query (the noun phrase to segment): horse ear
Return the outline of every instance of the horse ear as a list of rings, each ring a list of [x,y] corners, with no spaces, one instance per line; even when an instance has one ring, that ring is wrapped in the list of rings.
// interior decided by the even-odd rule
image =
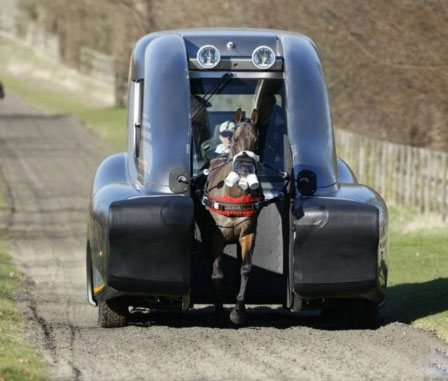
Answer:
[[[254,109],[251,116],[251,121],[254,125],[255,124],[258,122],[258,111],[255,109]]]
[[[238,108],[236,112],[235,117],[236,123],[240,123],[243,119],[243,114],[241,108]]]

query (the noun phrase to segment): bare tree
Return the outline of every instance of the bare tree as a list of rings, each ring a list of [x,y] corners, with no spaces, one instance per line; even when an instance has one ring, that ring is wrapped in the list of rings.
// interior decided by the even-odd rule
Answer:
[[[448,27],[448,4],[442,0],[428,0],[421,2],[410,0],[378,0],[374,2],[345,0],[324,0],[320,1],[298,0],[224,0],[220,1],[200,0],[68,0],[49,1],[44,0],[21,0],[22,17],[42,26],[59,37],[61,49],[60,56],[66,62],[74,66],[79,65],[79,52],[82,45],[113,55],[115,60],[117,105],[124,105],[126,100],[128,65],[132,48],[139,37],[154,30],[202,27],[250,27],[280,29],[302,32],[315,40],[319,46],[327,74],[329,91],[332,100],[334,124],[338,127],[358,131],[376,138],[448,150],[448,131],[446,127],[448,116],[448,72],[446,68],[448,60]]]

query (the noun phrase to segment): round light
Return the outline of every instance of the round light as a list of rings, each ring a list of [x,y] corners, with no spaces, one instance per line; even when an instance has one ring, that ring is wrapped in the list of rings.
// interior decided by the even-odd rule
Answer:
[[[270,48],[266,46],[259,46],[253,51],[252,56],[252,60],[255,66],[261,69],[265,70],[270,68],[275,62],[275,55],[274,51]]]
[[[218,50],[215,46],[211,45],[203,45],[199,50],[197,54],[197,59],[200,65],[205,68],[213,68],[219,64],[220,60],[220,54]]]

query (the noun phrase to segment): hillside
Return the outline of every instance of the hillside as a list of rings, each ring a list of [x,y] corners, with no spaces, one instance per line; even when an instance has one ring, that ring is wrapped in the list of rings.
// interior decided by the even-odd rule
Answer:
[[[281,29],[301,32],[311,37],[319,45],[327,76],[335,126],[382,139],[438,149],[448,149],[448,75],[446,70],[448,54],[448,27],[448,2],[441,0],[414,1],[410,0],[378,0],[374,2],[343,0],[302,1],[294,0],[226,0],[218,2],[206,0],[128,0],[116,1],[60,0],[55,3],[42,0],[22,0],[21,5],[21,32],[25,33],[27,22],[32,21],[58,35],[61,42],[60,54],[63,60],[73,66],[77,66],[77,51],[83,44],[115,56],[118,101],[122,103],[128,68],[128,59],[131,48],[139,36],[155,30],[197,27],[251,27]]]

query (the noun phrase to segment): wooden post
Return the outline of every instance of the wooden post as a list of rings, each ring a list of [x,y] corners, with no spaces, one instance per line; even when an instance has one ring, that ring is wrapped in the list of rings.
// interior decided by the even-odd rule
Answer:
[[[372,171],[374,174],[374,180],[373,184],[374,184],[373,188],[377,190],[380,194],[382,194],[381,183],[380,179],[381,161],[381,142],[377,141],[376,140],[374,147],[374,151],[373,164]]]
[[[430,193],[431,181],[430,170],[429,155],[429,151],[426,149],[424,149],[424,167],[423,165],[424,171],[424,213],[428,213],[430,209]]]
[[[416,191],[415,186],[416,188],[415,182],[416,174],[415,161],[416,151],[415,147],[411,147],[410,154],[411,152],[410,169],[410,205],[415,205],[415,199]]]
[[[429,161],[429,165],[431,170],[431,178],[430,201],[430,211],[440,211],[439,202],[440,192],[438,192],[439,188],[439,184],[441,179],[440,172],[440,153],[436,151],[430,151],[431,156]]]
[[[412,151],[412,147],[407,145],[406,150],[406,180],[404,185],[405,187],[405,204],[410,205],[411,201],[411,197],[412,177],[411,169]]]
[[[373,146],[372,163],[371,161],[372,166],[371,170],[373,175],[373,184],[374,184],[373,188],[376,189],[381,193],[379,177],[379,171],[381,167],[381,155],[380,151],[381,147],[381,142],[377,141],[375,141]]]
[[[415,147],[414,146],[412,150],[413,152],[413,190],[412,188],[413,194],[413,198],[412,205],[416,207],[418,207],[419,192],[418,191],[418,183],[419,163],[419,149]]]
[[[397,187],[398,191],[397,196],[397,203],[402,204],[404,201],[404,185],[405,163],[405,147],[402,145],[400,145],[399,148],[398,172],[399,175]]]
[[[447,187],[447,168],[448,154],[443,152],[442,157],[442,167],[441,180],[442,180],[441,184],[442,188],[441,195],[441,210],[442,220],[445,221],[447,216],[447,207],[446,203]]]
[[[419,152],[418,169],[417,173],[418,179],[418,196],[417,198],[418,206],[422,214],[424,211],[424,179],[423,179],[425,167],[424,166],[424,150],[421,148],[419,148]]]
[[[372,187],[373,187],[374,176],[372,174],[372,157],[374,154],[374,142],[370,140],[366,140],[366,154],[367,152],[366,159],[366,184]]]
[[[395,186],[394,193],[394,202],[398,203],[399,182],[399,172],[398,168],[399,164],[399,152],[398,145],[394,145],[394,164],[393,168],[394,172],[394,188]]]
[[[380,147],[381,149],[381,159],[380,172],[381,190],[381,194],[385,199],[387,192],[386,188],[387,168],[387,149],[388,147],[386,143],[382,143]]]
[[[388,198],[393,201],[394,197],[395,184],[396,180],[394,171],[395,157],[395,145],[391,143],[388,143]]]
[[[358,170],[360,182],[363,183],[365,183],[365,173],[364,175],[365,166],[364,162],[365,156],[365,151],[363,142],[360,141],[359,148],[359,170]]]
[[[373,142],[369,140],[365,140],[366,150],[366,181],[365,183],[370,186],[373,187],[372,164],[372,154],[374,150],[374,146]]]

